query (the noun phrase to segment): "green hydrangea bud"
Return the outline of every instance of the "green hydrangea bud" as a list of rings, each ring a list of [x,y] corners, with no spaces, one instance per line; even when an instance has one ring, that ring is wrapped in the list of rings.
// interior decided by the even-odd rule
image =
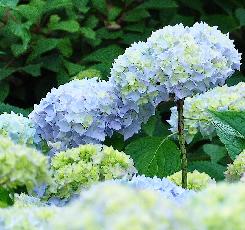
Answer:
[[[205,173],[201,173],[196,170],[192,171],[194,172],[188,172],[187,177],[187,187],[188,189],[198,191],[203,189],[207,187],[208,185],[216,183],[214,179],[212,179],[209,175]],[[182,173],[183,172],[179,171],[170,176],[168,176],[168,180],[169,179],[176,184],[176,185],[181,186],[182,182]]]
[[[48,196],[54,195],[54,196],[62,198],[68,198],[74,193],[79,192],[82,187],[86,187],[96,182],[101,181],[120,178],[125,177],[131,177],[136,171],[133,164],[133,160],[129,156],[122,152],[115,150],[111,147],[100,145],[96,145],[89,144],[85,145],[82,145],[76,148],[71,149],[59,153],[52,158],[51,163],[52,178],[52,183],[49,187],[47,192]]]
[[[10,190],[25,186],[30,193],[35,186],[48,181],[49,179],[48,165],[48,161],[47,157],[38,152],[37,150],[26,146],[13,143],[9,138],[0,136],[0,183],[3,188]]]
[[[20,193],[22,194],[14,194],[14,207],[18,208],[22,208],[27,207],[25,208],[32,207],[41,207],[46,206],[46,204],[40,200],[40,199],[36,197],[30,196],[24,193]]]
[[[225,173],[226,180],[229,182],[239,181],[245,172],[245,150],[243,150],[236,158],[233,163],[234,164],[229,164]]]

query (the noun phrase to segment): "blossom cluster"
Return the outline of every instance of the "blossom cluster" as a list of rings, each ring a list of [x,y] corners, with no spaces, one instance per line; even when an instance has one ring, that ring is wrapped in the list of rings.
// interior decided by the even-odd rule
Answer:
[[[204,189],[209,186],[208,185],[216,183],[214,179],[212,179],[209,175],[205,173],[201,173],[196,170],[192,171],[194,172],[188,172],[187,175],[188,180],[187,181],[187,188],[191,190],[199,191]],[[168,179],[174,183],[179,186],[181,186],[182,180],[182,171],[179,171],[170,176],[167,177]]]
[[[155,32],[144,42],[135,43],[116,59],[112,66],[109,81],[101,81],[96,78],[74,80],[53,90],[36,106],[30,116],[37,130],[37,137],[46,140],[52,147],[62,150],[87,143],[100,143],[104,141],[106,136],[111,136],[114,131],[121,133],[127,139],[140,130],[141,124],[146,122],[155,112],[156,106],[163,101],[168,101],[170,97],[174,96],[176,100],[198,93],[203,92],[218,85],[223,85],[225,81],[235,70],[239,69],[241,56],[235,48],[233,43],[228,34],[223,34],[215,27],[211,27],[204,23],[197,23],[190,27],[185,27],[181,24],[173,26],[167,26]]]
[[[212,138],[215,134],[215,129],[211,121],[211,115],[209,110],[218,111],[245,111],[245,83],[241,82],[235,86],[228,87],[227,84],[221,87],[217,87],[203,94],[197,95],[193,97],[189,97],[185,99],[184,108],[186,139],[187,143],[190,143],[193,139],[195,135],[199,132],[205,137]],[[168,121],[171,126],[170,130],[174,133],[178,130],[177,108],[172,106],[171,111],[171,117]]]
[[[0,135],[7,136],[13,141],[18,144],[34,145],[34,138],[35,130],[30,120],[22,115],[23,114],[16,114],[13,112],[9,113],[11,114],[6,113],[0,114]]]
[[[226,180],[229,182],[233,182],[238,181],[241,179],[245,172],[245,150],[243,150],[236,158],[232,164],[229,164],[225,173]]]
[[[83,229],[110,229],[117,230],[130,228],[132,226],[136,229],[179,229],[188,230],[192,229],[199,230],[208,229],[206,230],[219,229],[229,230],[232,229],[243,230],[245,223],[245,208],[244,204],[245,194],[245,186],[241,183],[228,184],[222,183],[215,185],[210,185],[204,190],[193,194],[184,202],[179,205],[166,197],[160,192],[150,188],[141,188],[123,184],[119,184],[114,181],[108,181],[94,185],[88,190],[81,193],[79,198],[65,207],[61,207],[32,205],[28,205],[14,206],[0,210],[0,228],[4,230],[13,229],[34,229],[38,230],[47,229],[53,230],[58,229],[68,229],[72,230]]]
[[[154,32],[147,41],[149,43],[152,50],[152,55],[158,68],[161,70],[157,73],[160,84],[165,86],[168,94],[173,94],[176,99],[181,99],[195,94],[204,92],[219,85],[223,85],[226,79],[233,74],[235,70],[240,68],[241,54],[236,50],[232,40],[230,40],[228,34],[224,34],[216,27],[211,27],[202,22],[200,23],[196,23],[191,27],[184,26],[180,24],[173,26],[167,26]]]
[[[81,188],[85,188],[96,182],[113,179],[127,178],[131,178],[134,173],[136,173],[136,170],[134,166],[133,161],[130,157],[123,152],[116,151],[112,147],[108,147],[103,145],[94,145],[88,144],[86,145],[82,145],[76,148],[69,149],[69,150],[57,153],[51,160],[52,183],[49,187],[47,192],[48,196],[62,198],[67,198],[71,197],[75,193],[79,193]]]
[[[119,180],[115,180],[115,182],[120,184],[127,185],[136,189],[147,189],[157,191],[163,196],[167,197],[169,199],[178,203],[181,203],[194,193],[194,192],[190,190],[186,190],[179,186],[178,186],[166,178],[162,178],[162,179],[155,177],[151,178],[143,175],[136,175],[129,179],[124,178]]]
[[[36,150],[32,148],[24,146],[25,145],[16,144],[7,137],[0,136],[0,173],[1,177],[0,180],[1,186],[9,190],[12,190],[21,187],[25,186],[29,192],[37,185],[43,183],[48,182],[49,178],[48,161],[47,157],[43,155]]]
[[[90,190],[82,193],[80,199],[76,202],[57,212],[51,223],[52,229],[57,229],[64,230],[68,228],[72,230],[79,229],[111,229],[115,230],[131,228],[136,229],[171,229],[171,226],[175,225],[177,229],[181,229],[181,223],[175,222],[174,218],[174,212],[177,211],[172,203],[160,194],[150,190],[142,190],[109,182],[106,182],[92,187]],[[179,219],[184,216],[179,209]],[[62,218],[63,215],[67,218]]]

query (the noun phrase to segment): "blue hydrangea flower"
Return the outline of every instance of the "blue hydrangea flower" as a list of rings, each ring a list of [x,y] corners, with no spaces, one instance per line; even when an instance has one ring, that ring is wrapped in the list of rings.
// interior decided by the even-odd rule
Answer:
[[[13,112],[9,113],[11,114],[6,113],[0,114],[0,135],[7,136],[14,142],[17,144],[21,144],[32,145],[34,144],[34,138],[35,130],[30,120],[22,115],[23,114],[16,114]]]
[[[195,135],[199,132],[205,137],[211,138],[216,135],[214,126],[211,121],[211,115],[209,110],[220,111],[245,111],[245,83],[242,82],[234,86],[229,87],[225,85],[221,87],[217,87],[202,94],[197,95],[193,97],[189,97],[185,99],[184,108],[185,126],[185,130],[186,140],[189,144],[193,139]],[[171,114],[170,118],[168,122],[171,126],[170,130],[174,133],[178,131],[178,123],[177,110],[176,106],[171,108]]]
[[[147,177],[143,175],[137,175],[139,176],[135,176],[131,179],[127,179],[115,180],[115,182],[122,184],[128,185],[131,187],[138,189],[147,189],[157,191],[161,193],[161,194],[169,199],[170,199],[179,203],[183,202],[187,197],[189,197],[195,193],[195,192],[190,190],[186,190],[170,181],[169,179],[165,178],[159,179],[161,178],[153,177],[154,178]]]
[[[61,86],[57,89],[52,89],[51,92],[47,94],[46,98],[42,99],[39,105],[35,105],[34,110],[29,116],[35,125],[37,137],[38,138],[46,140],[50,146],[56,149],[65,149],[78,146],[78,145],[88,143],[99,143],[105,140],[105,137],[111,135],[113,130],[119,129],[121,127],[116,118],[118,113],[117,108],[117,102],[116,97],[113,92],[113,86],[109,83],[104,81],[100,81],[96,78],[91,79],[75,80]]]
[[[167,26],[162,29],[153,32],[147,41],[152,49],[152,55],[156,65],[160,68],[159,72],[157,73],[160,85],[164,85],[167,90],[168,94],[174,94],[176,100],[196,94],[204,92],[219,85],[223,85],[226,79],[232,75],[234,71],[239,69],[241,64],[240,62],[241,56],[235,48],[233,41],[229,39],[229,35],[223,33],[215,27],[209,27],[206,23],[196,23],[191,27],[185,27],[181,24],[173,26]]]

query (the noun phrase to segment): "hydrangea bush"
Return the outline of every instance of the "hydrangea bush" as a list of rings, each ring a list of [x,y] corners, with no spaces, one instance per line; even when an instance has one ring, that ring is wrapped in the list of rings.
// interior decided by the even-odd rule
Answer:
[[[89,144],[85,145],[82,145],[76,148],[73,148],[66,151],[60,152],[54,156],[51,160],[52,182],[48,189],[48,195],[52,197],[53,196],[61,198],[69,198],[72,194],[77,193],[82,189],[80,188],[85,188],[96,182],[113,179],[126,178],[131,178],[133,174],[137,172],[134,166],[133,161],[129,156],[122,152],[115,150],[111,147],[100,145],[94,145]]]
[[[9,113],[11,114],[6,113],[0,114],[0,135],[7,136],[13,141],[18,144],[22,144],[33,145],[34,143],[34,139],[35,129],[33,125],[29,119],[25,117],[21,114],[16,114],[13,112]]]
[[[214,179],[212,179],[209,175],[205,173],[201,173],[196,170],[192,171],[194,172],[188,172],[187,176],[188,178],[187,183],[187,187],[188,189],[197,191],[205,189],[208,185],[216,183]],[[170,176],[167,177],[168,179],[174,183],[179,186],[181,186],[181,182],[182,176],[181,171],[179,171]]]
[[[245,150],[242,151],[236,158],[232,164],[229,164],[225,173],[226,180],[229,182],[232,182],[239,181],[242,177],[245,172]]]
[[[18,144],[13,143],[9,138],[0,136],[0,182],[1,186],[9,190],[12,190],[25,186],[30,193],[34,188],[36,186],[49,181],[48,161],[47,157],[43,155],[35,149]]]
[[[184,109],[185,125],[185,130],[186,140],[189,144],[193,140],[194,136],[199,132],[205,137],[212,138],[215,134],[215,129],[211,122],[211,115],[209,110],[220,111],[245,111],[245,83],[242,82],[234,86],[229,87],[225,85],[221,87],[217,87],[203,94],[200,94],[193,97],[189,97],[185,99]],[[174,133],[177,131],[177,108],[172,106],[171,111],[171,116],[168,121],[171,126],[170,130]]]

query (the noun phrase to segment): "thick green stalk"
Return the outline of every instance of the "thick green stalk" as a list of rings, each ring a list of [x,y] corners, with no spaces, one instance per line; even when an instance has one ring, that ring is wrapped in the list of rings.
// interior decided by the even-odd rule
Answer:
[[[182,186],[183,188],[187,188],[187,154],[185,144],[184,127],[184,118],[183,111],[184,103],[184,99],[181,99],[177,100],[178,121],[178,130],[179,142],[181,154],[181,160],[182,178]]]

